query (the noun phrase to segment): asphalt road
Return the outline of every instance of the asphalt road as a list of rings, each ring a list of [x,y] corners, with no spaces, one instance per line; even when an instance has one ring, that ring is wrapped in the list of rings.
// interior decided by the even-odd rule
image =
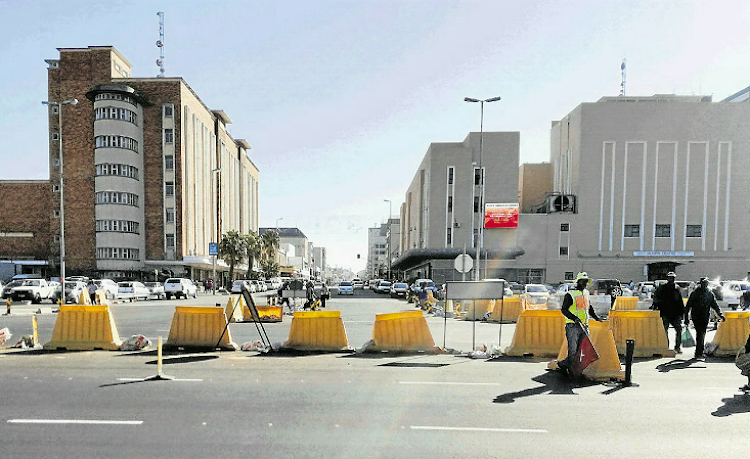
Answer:
[[[636,362],[632,371],[637,388],[570,381],[545,370],[546,359],[501,358],[489,360],[471,359],[459,354],[407,355],[347,353],[267,356],[251,352],[217,352],[166,355],[163,372],[178,379],[171,381],[139,381],[156,373],[154,352],[4,352],[0,354],[2,405],[0,420],[0,453],[1,457],[89,458],[120,457],[201,458],[213,457],[334,458],[658,457],[662,458],[743,457],[748,449],[744,433],[750,419],[750,396],[739,395],[737,388],[746,382],[730,360],[643,359]],[[405,302],[360,291],[352,298],[333,298],[327,308],[341,310],[351,347],[358,347],[370,338],[375,313],[411,310]],[[145,302],[112,306],[121,336],[137,333],[166,336],[175,304],[214,304],[214,297],[199,296],[198,300]],[[444,323],[449,347],[470,351],[472,341],[497,343],[499,325],[428,318],[428,322],[436,342],[441,341]],[[0,317],[0,327],[8,326],[17,338],[31,318],[19,308],[17,315]],[[258,338],[253,324],[230,325],[235,343]],[[281,324],[265,324],[272,340],[284,341],[290,322],[287,316]],[[50,338],[55,315],[39,315],[42,342]],[[502,340],[505,346],[511,340],[514,325],[504,325]]]

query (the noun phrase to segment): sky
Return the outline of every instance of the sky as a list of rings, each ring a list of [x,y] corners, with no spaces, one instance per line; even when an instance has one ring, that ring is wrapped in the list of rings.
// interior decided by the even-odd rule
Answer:
[[[113,45],[133,65],[132,77],[156,77],[159,33],[158,11],[165,12],[165,76],[182,77],[210,108],[224,110],[234,123],[228,127],[233,138],[245,138],[251,146],[250,157],[260,171],[260,227],[299,227],[315,246],[327,247],[328,264],[358,271],[366,267],[367,229],[385,222],[391,209],[396,217],[408,187],[431,142],[460,142],[480,125],[479,105],[463,102],[464,96],[483,99],[500,96],[503,100],[485,105],[484,131],[520,131],[520,163],[549,162],[550,123],[563,117],[581,103],[620,93],[622,59],[627,62],[626,95],[639,96],[668,93],[713,95],[716,102],[750,85],[750,33],[750,1],[622,1],[380,0],[170,1],[0,0],[0,179],[48,179],[47,110],[40,102],[47,98],[45,59],[58,59],[57,48]]]

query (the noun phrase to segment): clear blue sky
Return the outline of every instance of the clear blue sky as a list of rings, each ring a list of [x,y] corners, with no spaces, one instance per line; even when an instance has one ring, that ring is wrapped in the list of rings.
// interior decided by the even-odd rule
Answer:
[[[389,198],[396,216],[407,187],[431,142],[458,142],[479,128],[479,106],[463,102],[464,97],[488,98],[501,95],[503,100],[485,107],[485,131],[521,131],[521,163],[549,161],[549,122],[563,117],[580,103],[619,94],[621,59],[627,58],[627,95],[678,94],[713,94],[716,101],[750,85],[750,3],[743,1],[472,1],[410,0],[192,1],[50,1],[0,0],[0,179],[48,179],[46,109],[39,103],[47,97],[45,58],[58,58],[56,48],[113,45],[133,64],[133,77],[157,76],[158,10],[166,13],[166,76],[182,76],[210,108],[224,110],[234,122],[229,131],[236,138],[246,138],[252,147],[251,157],[261,172],[260,219],[261,226],[298,226],[316,246],[327,246],[329,263],[357,270],[365,268],[367,228],[386,221]]]

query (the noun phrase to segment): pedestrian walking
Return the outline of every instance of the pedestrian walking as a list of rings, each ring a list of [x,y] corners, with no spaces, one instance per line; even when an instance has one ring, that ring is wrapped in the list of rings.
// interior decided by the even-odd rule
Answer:
[[[743,348],[740,349],[736,357],[735,363],[737,367],[741,370],[741,374],[748,378],[748,383],[739,388],[746,393],[750,392],[750,336],[746,342]]]
[[[709,322],[710,311],[713,309],[719,317],[721,321],[725,321],[726,319],[719,307],[713,294],[708,288],[709,282],[708,277],[702,277],[699,282],[699,286],[693,291],[689,298],[685,307],[685,324],[687,327],[691,318],[692,318],[696,333],[696,347],[694,359],[702,358],[704,350],[704,344],[706,332]]]
[[[96,284],[92,281],[90,280],[88,283],[87,289],[89,294],[91,304],[93,305],[96,304],[96,292],[97,288]]]
[[[670,324],[675,330],[676,334],[674,351],[681,354],[682,338],[682,320],[685,313],[685,309],[680,288],[675,284],[676,274],[670,271],[667,275],[667,283],[660,285],[655,291],[653,295],[653,300],[652,309],[659,310],[667,338],[667,342],[669,346],[669,336],[668,331]]]
[[[425,310],[425,304],[427,300],[428,296],[426,288],[426,285],[422,285],[419,291],[418,296],[418,306],[420,309]]]
[[[588,330],[588,326],[589,316],[597,321],[602,321],[595,312],[589,301],[589,292],[585,289],[590,279],[586,272],[579,272],[576,277],[576,282],[575,289],[571,290],[566,293],[561,307],[561,311],[565,317],[565,332],[568,345],[568,354],[566,358],[558,362],[558,367],[568,375],[573,364],[579,357],[581,347],[584,337]]]
[[[743,289],[742,291],[741,300],[742,310],[744,311],[750,308],[750,289]]]

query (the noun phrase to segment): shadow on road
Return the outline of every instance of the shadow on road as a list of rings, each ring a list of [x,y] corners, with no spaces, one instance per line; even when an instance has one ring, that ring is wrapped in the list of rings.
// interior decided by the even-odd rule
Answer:
[[[216,355],[194,355],[192,356],[184,356],[169,358],[163,358],[162,361],[164,365],[199,362],[217,359],[220,357]],[[157,365],[157,360],[146,361],[145,364],[150,365]]]
[[[546,372],[531,379],[543,385],[515,392],[508,393],[497,396],[493,401],[495,403],[512,403],[520,398],[545,394],[552,395],[577,395],[573,389],[598,385],[599,383],[583,379],[579,380],[569,379],[563,376],[558,372],[550,371]]]
[[[735,414],[750,413],[750,395],[737,394],[730,398],[721,399],[724,405],[718,408],[713,412],[711,414],[716,417],[726,417]]]
[[[668,372],[673,370],[688,369],[703,369],[708,368],[704,365],[699,365],[702,361],[695,359],[686,360],[680,359],[676,359],[669,362],[656,366],[656,369],[660,372]]]

